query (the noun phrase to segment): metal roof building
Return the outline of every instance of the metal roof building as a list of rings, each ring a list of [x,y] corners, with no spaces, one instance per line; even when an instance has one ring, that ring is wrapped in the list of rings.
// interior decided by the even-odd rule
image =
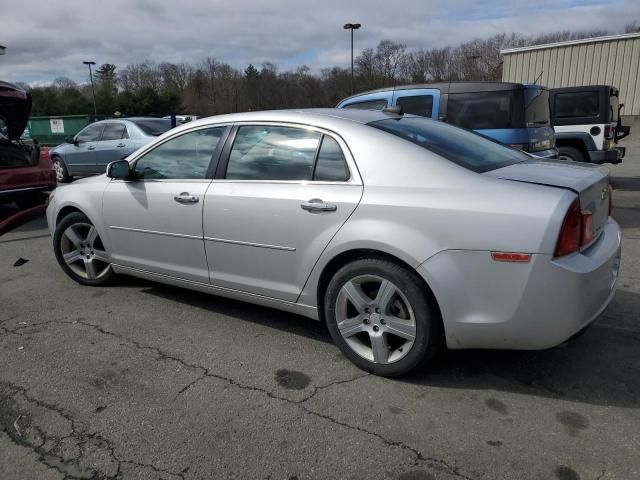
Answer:
[[[503,58],[503,81],[523,83],[538,83],[552,88],[589,85],[611,85],[617,87],[620,93],[620,102],[625,104],[623,116],[640,116],[640,32],[631,34],[615,35],[501,50]]]

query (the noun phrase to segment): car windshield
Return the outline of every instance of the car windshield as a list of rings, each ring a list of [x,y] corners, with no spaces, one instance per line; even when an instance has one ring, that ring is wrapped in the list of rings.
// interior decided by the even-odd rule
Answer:
[[[158,136],[162,134],[171,129],[171,121],[166,119],[136,119],[131,121],[137,125],[145,134],[149,135]]]
[[[529,126],[550,125],[549,93],[547,89],[542,88],[530,87],[524,89],[525,111],[525,119],[528,127]]]
[[[460,166],[479,173],[490,171],[530,159],[528,155],[518,150],[503,145],[478,134],[437,121],[424,118],[406,117],[391,118],[368,123],[372,127],[382,130],[420,146]]]

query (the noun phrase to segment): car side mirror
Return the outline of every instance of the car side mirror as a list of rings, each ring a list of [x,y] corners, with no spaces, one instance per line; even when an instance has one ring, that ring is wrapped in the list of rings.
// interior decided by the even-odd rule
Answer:
[[[77,145],[78,143],[78,142],[74,137],[70,136],[65,138],[65,142],[71,144]]]
[[[111,162],[107,166],[106,174],[108,178],[118,179],[131,179],[132,175],[131,169],[128,161],[124,160],[119,160]]]

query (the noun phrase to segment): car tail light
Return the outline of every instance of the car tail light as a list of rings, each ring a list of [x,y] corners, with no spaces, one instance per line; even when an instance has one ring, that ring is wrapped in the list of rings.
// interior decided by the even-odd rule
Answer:
[[[569,208],[564,218],[558,239],[554,255],[557,257],[567,255],[576,251],[580,248],[580,244],[582,239],[582,214],[580,207],[579,199],[577,197]]]
[[[613,137],[613,127],[610,125],[606,125],[604,129],[604,137],[607,139],[612,139]]]
[[[613,194],[613,190],[610,184],[608,186],[608,214],[610,217],[612,212]]]
[[[593,239],[593,235],[594,231],[593,226],[593,216],[591,211],[587,210],[583,210],[581,213],[581,240],[580,245],[586,245],[590,243]]]

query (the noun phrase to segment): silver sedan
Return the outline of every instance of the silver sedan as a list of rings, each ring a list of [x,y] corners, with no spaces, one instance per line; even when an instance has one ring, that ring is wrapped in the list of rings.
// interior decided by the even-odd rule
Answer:
[[[402,375],[432,357],[441,348],[545,349],[565,341],[590,324],[610,302],[617,284],[621,247],[619,226],[609,216],[611,201],[608,170],[604,167],[539,159],[445,123],[407,115],[370,111],[324,109],[233,114],[202,119],[171,130],[126,159],[110,163],[105,174],[56,189],[46,212],[56,258],[67,275],[83,285],[105,285],[120,273],[290,311],[325,322],[336,344],[347,357],[363,369],[385,376]]]

